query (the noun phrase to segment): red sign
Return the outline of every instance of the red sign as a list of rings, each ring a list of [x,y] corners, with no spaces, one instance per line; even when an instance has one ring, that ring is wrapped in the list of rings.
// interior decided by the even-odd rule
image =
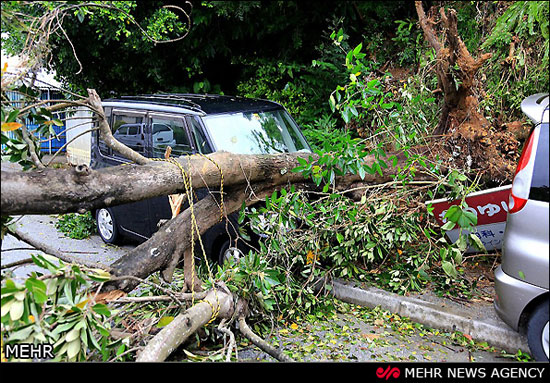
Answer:
[[[465,210],[472,212],[477,216],[477,222],[478,226],[502,222],[506,222],[508,207],[508,203],[511,187],[511,185],[482,191],[470,194],[466,197],[465,201],[469,207]],[[448,201],[444,199],[426,202],[432,204],[433,209],[433,213],[438,223],[442,225],[447,221],[444,216],[450,206],[460,204],[460,200]]]
[[[478,220],[477,225],[470,230],[474,234],[481,240],[487,251],[501,248],[506,225],[508,206],[508,202],[511,189],[511,185],[485,190],[468,195],[465,199],[468,206],[466,210],[475,214]],[[432,204],[434,216],[440,225],[446,223],[445,215],[450,206],[460,204],[460,200],[448,201],[444,198],[439,200],[429,201],[425,204]],[[461,232],[460,228],[455,228],[446,232],[446,234],[452,242],[456,242]],[[477,252],[477,249],[470,246],[467,251],[467,253]]]

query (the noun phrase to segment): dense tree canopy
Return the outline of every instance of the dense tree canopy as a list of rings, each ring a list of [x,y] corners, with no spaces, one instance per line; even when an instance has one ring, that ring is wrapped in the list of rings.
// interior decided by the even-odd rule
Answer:
[[[65,17],[63,27],[65,32],[51,36],[51,55],[56,59],[48,60],[48,65],[67,83],[83,91],[90,83],[103,96],[164,91],[173,92],[202,92],[236,94],[241,83],[241,93],[255,93],[260,75],[268,76],[267,80],[277,83],[271,89],[297,86],[296,93],[308,93],[302,96],[326,103],[325,95],[306,88],[334,89],[343,74],[336,71],[328,72],[310,67],[312,60],[329,60],[335,65],[341,65],[328,37],[334,29],[345,25],[350,44],[362,42],[364,32],[379,29],[379,37],[388,29],[393,29],[393,19],[414,16],[414,8],[405,2],[396,3],[374,2],[340,2],[320,1],[313,4],[297,1],[251,2],[213,1],[185,3],[181,8],[190,15],[191,24],[187,26],[187,19],[181,10],[161,8],[167,3],[160,1],[147,2],[108,2],[113,8],[106,9],[90,6]],[[188,30],[187,38],[170,44],[158,44],[145,37],[138,25],[160,39],[176,38]],[[17,52],[25,36],[13,33],[4,46],[11,52]],[[38,15],[49,5],[54,6],[56,2],[38,2],[25,8]],[[23,5],[13,3],[5,5],[6,12],[15,11]],[[128,23],[125,11],[138,24]],[[383,41],[372,43],[379,46]],[[2,21],[7,28],[5,17]]]

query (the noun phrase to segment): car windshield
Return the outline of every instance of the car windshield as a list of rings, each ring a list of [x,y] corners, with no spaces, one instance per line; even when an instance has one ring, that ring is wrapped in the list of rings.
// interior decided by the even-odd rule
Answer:
[[[237,113],[205,116],[204,121],[218,150],[222,150],[238,154],[272,154],[288,152],[310,151],[308,144],[300,133],[296,125],[286,111],[282,110]]]

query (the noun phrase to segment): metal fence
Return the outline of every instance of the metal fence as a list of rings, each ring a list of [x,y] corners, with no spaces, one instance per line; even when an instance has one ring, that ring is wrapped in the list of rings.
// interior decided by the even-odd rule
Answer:
[[[55,153],[66,144],[65,122],[63,126],[53,126],[55,133],[46,137],[42,136],[37,132],[38,124],[27,118],[24,122],[27,127],[28,131],[35,135],[39,139],[41,152],[51,154]],[[40,96],[40,100],[48,100],[63,99],[64,97],[60,92],[49,89],[42,89]],[[14,91],[7,91],[6,94],[14,107],[20,108],[24,105],[22,101],[23,95]],[[65,118],[65,113],[56,113],[56,118],[57,118],[63,121]],[[16,138],[15,132],[7,132],[8,137],[12,138]],[[51,104],[46,102],[45,106],[49,106]],[[6,146],[2,145],[2,151]],[[63,148],[61,152],[65,152],[65,148]]]

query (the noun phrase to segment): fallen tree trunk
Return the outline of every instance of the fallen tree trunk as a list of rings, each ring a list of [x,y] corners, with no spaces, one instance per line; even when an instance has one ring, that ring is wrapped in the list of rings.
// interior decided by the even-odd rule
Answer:
[[[1,172],[1,189],[0,206],[3,215],[32,214],[45,214],[75,212],[83,212],[101,207],[118,205],[164,195],[185,193],[184,181],[179,167],[167,162],[157,161],[142,165],[131,164],[94,170],[82,165],[69,169],[42,169],[26,172]],[[241,155],[224,152],[216,152],[207,156],[189,156],[176,159],[191,180],[191,187],[196,188],[207,187],[216,188],[221,182],[220,167],[225,187],[254,184],[259,182],[276,186],[289,183],[304,182],[303,174],[290,171],[299,165],[298,157],[307,158],[311,156],[315,159],[317,155],[309,153],[289,153],[273,155]],[[367,174],[363,180],[357,175],[351,174],[336,180],[338,184],[343,185],[361,181],[367,183],[382,183],[392,179],[393,168],[383,169],[383,174]],[[371,166],[376,158],[371,155],[364,158],[364,164]],[[403,166],[405,159],[404,153],[395,153],[399,160],[398,166]]]
[[[191,242],[191,210],[188,208],[163,226],[147,241],[130,251],[111,265],[112,273],[116,276],[132,275],[141,278],[145,278],[154,272],[166,269],[170,264],[177,246],[181,244],[184,251],[190,248]],[[194,204],[194,213],[196,217],[200,217],[197,222],[201,235],[220,220],[220,204],[213,195],[209,195],[202,200]],[[245,199],[248,204],[254,203],[258,199],[250,199],[245,193],[245,187],[237,190],[230,190],[228,195],[224,199],[225,214],[229,214],[239,209]],[[129,278],[108,283],[105,287],[106,291],[113,289],[119,289],[127,292],[133,290],[139,283]],[[255,192],[256,198],[263,198],[270,189],[260,189]],[[192,281],[185,281],[188,291],[196,286],[191,286]],[[186,264],[186,268],[191,266]]]
[[[80,166],[70,169],[44,169],[27,172],[1,172],[1,209],[3,215],[20,214],[44,214],[83,211],[105,206],[112,206],[164,195],[185,193],[185,186],[180,167],[160,161],[141,165],[132,164],[95,170]],[[214,188],[220,185],[221,175],[215,163],[222,169],[225,187],[260,182],[268,182],[274,185],[278,185],[288,182],[303,181],[303,175],[289,171],[298,165],[297,157],[307,157],[308,153],[298,153],[275,155],[238,155],[225,152],[215,152],[207,157],[193,156],[177,159],[189,177],[194,188],[207,186]]]
[[[141,200],[155,196],[179,193],[186,191],[180,167],[169,163],[154,162],[143,165],[128,165],[96,170],[81,166],[66,170],[44,169],[28,172],[2,173],[2,189],[1,202],[2,214],[33,213],[61,213],[69,211],[80,211]],[[300,165],[296,158],[312,155],[308,153],[269,155],[238,155],[225,152],[215,152],[208,157],[192,156],[178,159],[179,164],[183,167],[193,188],[204,187],[217,188],[221,181],[220,168],[224,182],[224,214],[228,215],[239,209],[245,200],[248,205],[262,199],[276,188],[291,183],[297,184],[306,181],[301,173],[295,173],[290,170]],[[110,266],[113,276],[130,276],[145,278],[155,272],[165,270],[164,279],[170,280],[173,269],[173,257],[187,252],[191,245],[192,215],[191,209],[187,209],[166,224],[146,242],[135,248]],[[194,205],[194,212],[199,231],[202,235],[219,220],[221,203],[211,194]],[[337,185],[341,188],[356,182],[377,184],[393,180],[394,168],[385,168],[382,173],[366,174],[364,180],[353,173],[336,179]],[[109,283],[106,289],[118,289],[129,292],[139,284],[135,280],[127,279]],[[404,166],[406,159],[404,154],[399,153],[397,166]],[[375,156],[366,156],[363,161],[370,167],[375,160]],[[190,280],[185,282],[188,290],[195,289]]]
[[[233,298],[231,294],[226,291],[217,289],[210,291],[204,299],[184,312],[178,315],[153,338],[138,355],[137,362],[162,362],[180,345],[184,342],[201,327],[208,323],[211,319],[220,318],[230,318],[234,310]]]

